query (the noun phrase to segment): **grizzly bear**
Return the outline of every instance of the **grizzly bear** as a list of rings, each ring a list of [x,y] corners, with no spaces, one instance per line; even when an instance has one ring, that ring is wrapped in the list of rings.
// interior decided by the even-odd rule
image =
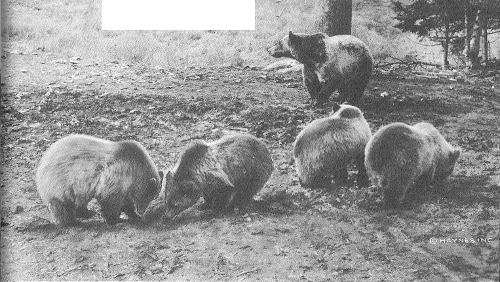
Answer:
[[[398,122],[381,127],[367,144],[365,151],[365,165],[370,178],[374,184],[383,188],[384,200],[388,206],[398,206],[402,204],[409,189],[437,184],[442,184],[451,173],[460,154],[459,150],[450,145],[433,125],[425,122],[418,123],[413,126]]]
[[[315,120],[306,126],[299,134],[296,139],[294,146],[294,157],[296,169],[302,186],[307,187],[323,186],[328,184],[330,176],[333,176],[336,184],[346,183],[348,176],[347,165],[355,161],[358,171],[358,185],[363,186],[368,185],[368,180],[364,166],[364,150],[365,146],[371,137],[371,130],[360,109],[354,106],[343,104],[328,117]]]
[[[296,60],[303,64],[303,81],[310,95],[312,102],[316,102],[318,106],[327,101],[331,94],[338,89],[340,102],[347,102],[352,105],[358,105],[363,92],[369,81],[372,72],[373,64],[373,60],[367,45],[359,39],[351,35],[338,35],[330,37],[323,33],[309,34],[295,34],[290,31],[288,35],[284,37],[272,47],[267,50],[272,57],[288,57]]]
[[[263,142],[249,134],[238,134],[227,136],[210,143],[199,141],[190,144],[181,155],[172,171],[167,172],[165,178],[165,186],[161,189],[160,196],[151,203],[142,218],[146,223],[156,219],[162,212],[167,220],[172,219],[181,212],[192,206],[203,196],[204,202],[204,208],[219,211],[229,210],[235,207],[244,207],[256,193],[260,191],[270,177],[273,170],[273,163],[268,150]]]
[[[152,160],[146,151],[138,142],[132,141],[114,142],[85,135],[70,135],[59,140],[51,145],[43,155],[36,173],[36,181],[38,193],[51,212],[54,223],[63,226],[75,224],[75,217],[88,218],[90,213],[87,209],[88,202],[96,198],[101,208],[102,216],[108,224],[118,223],[121,212],[125,212],[130,220],[139,220],[140,216],[136,213],[142,214],[152,199],[154,199],[160,190],[161,176]]]

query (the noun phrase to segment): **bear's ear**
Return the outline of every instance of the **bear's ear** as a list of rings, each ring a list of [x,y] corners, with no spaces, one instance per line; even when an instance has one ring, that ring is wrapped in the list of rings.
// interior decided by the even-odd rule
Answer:
[[[300,42],[300,38],[301,40],[300,36],[293,34],[293,32],[291,31],[289,31],[289,44],[294,45],[299,44]]]

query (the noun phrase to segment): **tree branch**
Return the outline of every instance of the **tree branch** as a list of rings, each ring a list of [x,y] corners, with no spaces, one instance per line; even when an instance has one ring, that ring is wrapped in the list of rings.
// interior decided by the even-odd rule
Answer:
[[[441,65],[427,62],[419,61],[406,61],[399,59],[398,58],[399,62],[395,62],[382,64],[378,64],[373,67],[377,68],[381,68],[393,65],[404,65],[409,66],[424,65],[428,66],[441,67]]]

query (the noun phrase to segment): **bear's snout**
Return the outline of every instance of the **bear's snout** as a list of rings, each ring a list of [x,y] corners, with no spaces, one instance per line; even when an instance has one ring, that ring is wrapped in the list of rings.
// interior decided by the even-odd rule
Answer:
[[[274,46],[270,46],[272,47],[267,48],[267,52],[272,56],[274,56],[276,52],[276,47]]]

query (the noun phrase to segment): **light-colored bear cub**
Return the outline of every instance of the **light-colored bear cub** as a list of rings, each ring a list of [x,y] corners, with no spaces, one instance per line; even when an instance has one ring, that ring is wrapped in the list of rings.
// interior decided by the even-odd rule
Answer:
[[[70,225],[74,223],[76,217],[89,217],[87,206],[88,202],[96,198],[101,208],[102,215],[108,224],[113,224],[117,222],[122,211],[132,220],[140,219],[136,212],[142,214],[150,202],[158,193],[160,189],[161,177],[148,153],[138,142],[130,141],[114,142],[85,135],[70,135],[59,140],[50,146],[41,159],[36,175],[37,190],[43,201],[48,207],[56,224],[61,225]]]
[[[335,181],[339,183],[347,181],[348,176],[347,167],[351,162],[355,161],[358,171],[358,184],[363,186],[369,183],[366,174],[364,166],[364,150],[365,146],[371,137],[371,130],[360,109],[354,106],[343,104],[337,111],[333,112],[331,116],[324,118],[315,120],[306,126],[299,134],[296,139],[294,146],[294,155],[296,170],[302,185],[307,187],[322,186],[328,181],[330,176],[334,176]]]

